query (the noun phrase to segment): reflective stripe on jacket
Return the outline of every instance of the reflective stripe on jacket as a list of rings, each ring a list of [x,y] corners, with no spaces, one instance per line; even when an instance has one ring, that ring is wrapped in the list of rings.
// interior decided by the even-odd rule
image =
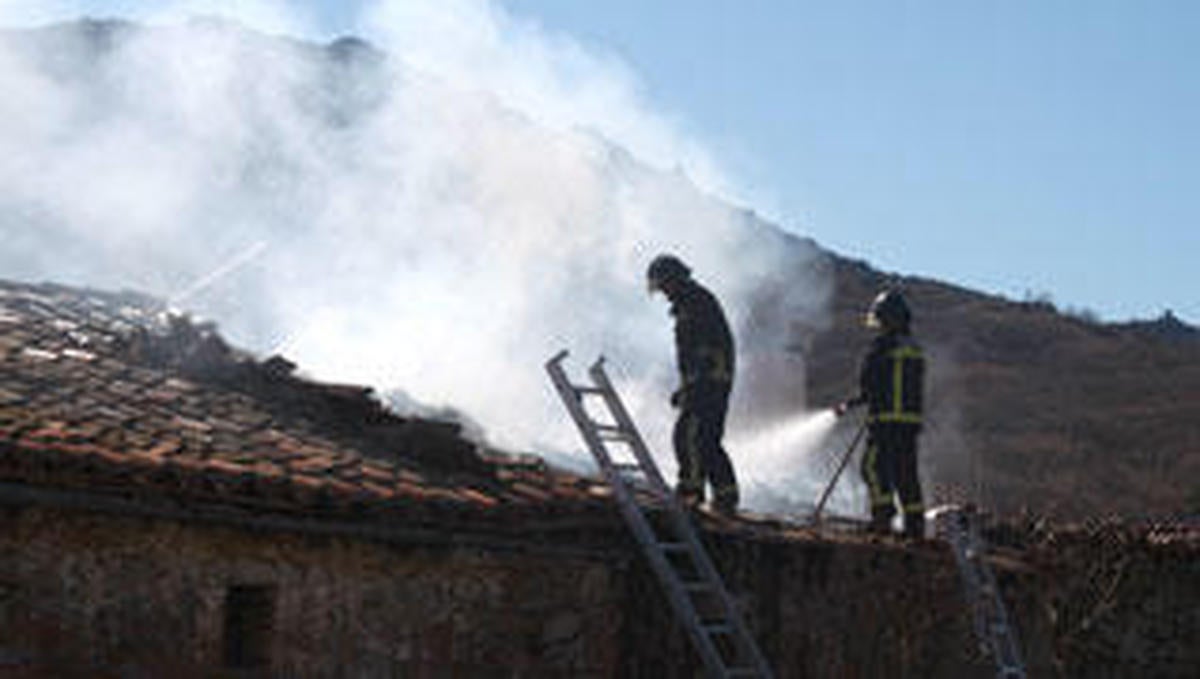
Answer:
[[[876,338],[864,360],[860,374],[860,389],[868,407],[868,423],[897,423],[920,424],[922,420],[922,403],[925,360],[921,349],[908,333],[887,333]]]

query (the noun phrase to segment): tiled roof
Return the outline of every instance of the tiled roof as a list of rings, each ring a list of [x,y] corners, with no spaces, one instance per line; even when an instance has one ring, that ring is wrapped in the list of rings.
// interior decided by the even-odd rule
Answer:
[[[315,383],[295,376],[290,363],[278,357],[261,362],[228,346],[211,327],[166,313],[162,305],[140,295],[103,293],[50,285],[29,285],[0,282],[0,482],[139,498],[168,498],[275,511],[423,516],[493,516],[510,512],[575,513],[598,510],[611,514],[607,488],[599,481],[552,469],[534,457],[513,457],[481,450],[460,436],[457,425],[399,416],[386,409],[363,388]]]
[[[253,521],[267,515],[337,520],[341,526],[446,526],[497,535],[524,533],[558,534],[579,525],[619,526],[609,487],[601,481],[549,467],[538,457],[481,450],[461,436],[455,424],[399,416],[381,405],[366,388],[312,382],[293,375],[293,365],[278,356],[262,361],[228,346],[210,326],[169,314],[161,302],[133,293],[116,294],[51,285],[29,285],[0,281],[0,501],[30,492],[83,498],[84,505],[105,497],[121,505],[229,508],[229,521]],[[759,538],[788,540],[812,535],[811,529],[764,517],[741,517],[736,530]],[[1196,521],[1194,517],[1152,526],[1150,543],[1197,545]],[[719,530],[730,530],[728,522],[716,522]]]

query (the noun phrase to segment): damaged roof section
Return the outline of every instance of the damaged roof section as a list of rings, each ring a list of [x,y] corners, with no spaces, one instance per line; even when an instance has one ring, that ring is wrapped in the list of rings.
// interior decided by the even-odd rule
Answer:
[[[539,459],[483,451],[461,435],[458,424],[401,416],[384,407],[366,387],[322,384],[296,376],[293,364],[278,356],[261,361],[228,345],[212,326],[169,313],[162,304],[139,295],[102,293],[59,286],[0,282],[0,482],[139,498],[152,496],[279,511],[394,518],[468,516],[472,519],[524,511],[542,516],[604,508],[603,515],[612,515],[608,489],[602,482],[546,467]]]

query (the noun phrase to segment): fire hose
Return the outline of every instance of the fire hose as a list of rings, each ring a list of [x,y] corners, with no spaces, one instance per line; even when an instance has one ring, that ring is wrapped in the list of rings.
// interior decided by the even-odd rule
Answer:
[[[867,429],[867,423],[864,421],[857,431],[850,444],[844,454],[832,478],[823,492],[819,500],[813,513],[812,520],[813,523],[819,523],[824,507],[841,475],[851,458],[854,451]]]

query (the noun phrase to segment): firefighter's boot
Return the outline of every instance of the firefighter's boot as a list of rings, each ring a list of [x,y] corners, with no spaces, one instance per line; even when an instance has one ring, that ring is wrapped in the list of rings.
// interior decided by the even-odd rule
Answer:
[[[925,538],[925,519],[923,511],[914,511],[912,512],[906,512],[904,516],[904,534],[906,538],[916,540]]]
[[[892,519],[895,515],[896,511],[894,506],[890,504],[880,504],[872,507],[872,517],[868,529],[870,533],[881,535],[890,535],[892,532]]]

